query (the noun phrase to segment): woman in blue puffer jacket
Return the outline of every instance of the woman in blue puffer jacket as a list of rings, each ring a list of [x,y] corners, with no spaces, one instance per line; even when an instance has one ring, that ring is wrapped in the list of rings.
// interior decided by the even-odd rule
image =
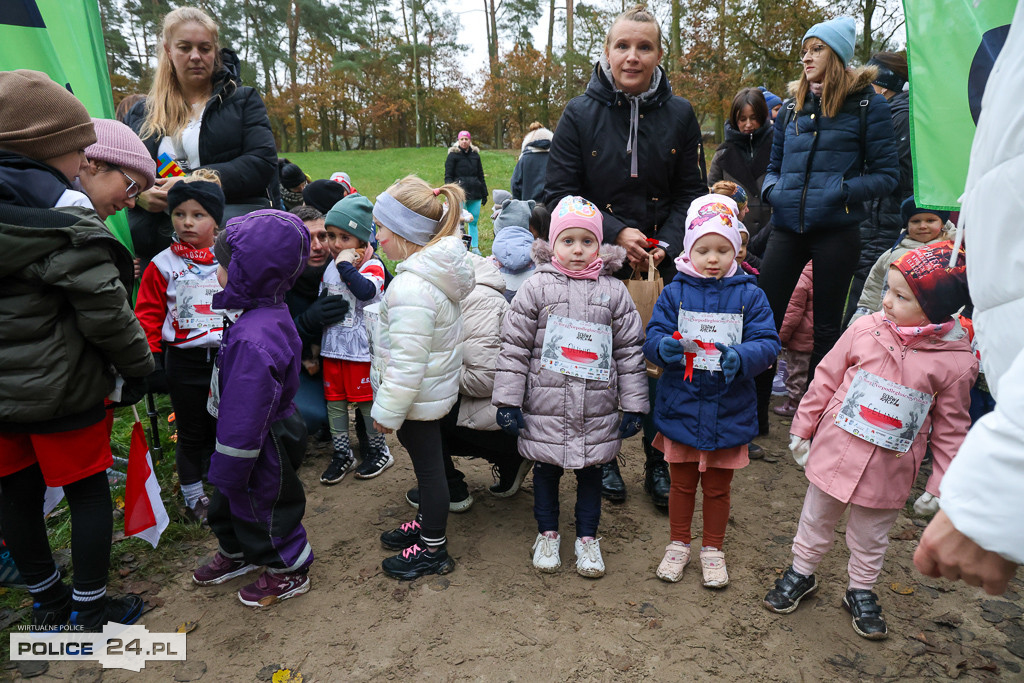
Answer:
[[[840,336],[843,311],[860,252],[859,223],[867,216],[863,205],[867,200],[888,195],[897,187],[900,171],[889,107],[884,97],[875,93],[871,86],[875,73],[874,66],[853,70],[846,67],[853,54],[855,27],[853,18],[842,17],[815,25],[802,38],[802,78],[789,86],[793,98],[784,105],[777,118],[771,156],[761,196],[772,205],[774,227],[762,263],[760,284],[774,313],[776,328],[780,328],[787,305],[805,263],[814,259],[814,347],[810,364],[811,372]]]

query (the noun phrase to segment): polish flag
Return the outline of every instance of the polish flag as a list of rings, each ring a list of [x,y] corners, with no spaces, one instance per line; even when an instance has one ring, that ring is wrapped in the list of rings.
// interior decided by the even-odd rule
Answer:
[[[156,549],[162,533],[169,525],[169,518],[160,496],[160,487],[157,481],[143,427],[137,416],[132,431],[126,487],[125,491],[124,528],[126,536],[135,536],[147,541]]]

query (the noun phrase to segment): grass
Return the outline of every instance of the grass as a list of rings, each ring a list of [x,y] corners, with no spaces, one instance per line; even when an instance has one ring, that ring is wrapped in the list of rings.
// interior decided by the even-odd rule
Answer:
[[[357,191],[373,200],[395,181],[411,174],[416,174],[436,188],[444,183],[444,164],[448,153],[447,148],[407,148],[375,151],[319,152],[281,154],[297,165],[313,179],[329,178],[333,172],[343,171],[349,174]],[[480,154],[488,189],[508,189],[518,154],[513,150],[481,150]],[[488,204],[482,209],[478,224],[481,253],[489,254],[493,236],[493,224],[490,218],[492,205],[488,196]]]

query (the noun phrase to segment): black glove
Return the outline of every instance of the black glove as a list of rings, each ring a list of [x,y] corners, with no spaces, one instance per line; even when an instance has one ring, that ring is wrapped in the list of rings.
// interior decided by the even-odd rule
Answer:
[[[643,414],[632,412],[624,412],[618,432],[619,438],[624,439],[631,437],[640,432],[642,427]]]
[[[335,324],[342,321],[349,311],[349,302],[341,295],[330,295],[326,289],[316,301],[302,314],[298,317],[298,321],[310,335],[314,335],[322,331],[325,326]]]
[[[502,407],[497,409],[496,418],[496,422],[502,430],[510,435],[518,437],[520,433],[525,427],[524,417],[522,411],[519,407]]]
[[[113,407],[122,407],[134,405],[140,401],[144,397],[147,392],[148,383],[146,378],[124,378],[121,391],[121,396],[118,402],[113,403]]]
[[[169,394],[169,387],[164,367],[163,356],[163,352],[153,354],[155,365],[155,369],[143,380],[145,385],[145,393],[152,393]],[[128,381],[126,378],[126,385]]]

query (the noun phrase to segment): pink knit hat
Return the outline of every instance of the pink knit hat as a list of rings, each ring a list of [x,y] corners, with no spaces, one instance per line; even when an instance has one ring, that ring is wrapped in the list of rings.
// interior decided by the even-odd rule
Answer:
[[[128,171],[133,171],[145,178],[141,192],[150,189],[155,183],[156,164],[142,141],[127,125],[115,120],[93,118],[97,141],[85,149],[85,154],[88,159],[106,162]]]
[[[702,237],[712,233],[721,235],[732,243],[737,254],[741,248],[741,240],[738,228],[740,224],[738,217],[738,208],[736,203],[731,197],[717,194],[708,194],[693,200],[687,211],[685,232],[682,256],[688,257],[695,242]]]
[[[469,131],[467,130],[463,130],[458,133],[458,139],[460,140],[464,138],[469,139],[471,139],[471,135]]]
[[[599,210],[590,202],[580,196],[565,196],[559,201],[551,215],[549,230],[549,242],[553,244],[562,231],[572,228],[581,228],[592,232],[597,238],[599,242],[603,240],[603,218]]]

